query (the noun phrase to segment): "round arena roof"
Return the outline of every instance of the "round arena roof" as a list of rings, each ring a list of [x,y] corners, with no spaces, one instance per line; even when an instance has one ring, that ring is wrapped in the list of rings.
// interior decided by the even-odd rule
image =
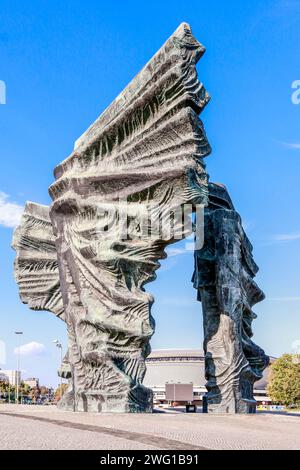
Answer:
[[[161,349],[159,350],[153,350],[146,360],[146,364],[147,368],[143,384],[150,388],[158,388],[165,387],[165,383],[193,383],[194,387],[205,387],[206,382],[205,375],[204,354],[201,349]],[[258,390],[265,389],[267,385],[269,371],[268,367],[263,374],[263,378],[256,383],[254,388]],[[275,358],[271,358],[271,364]]]
[[[200,360],[204,359],[204,355],[202,350],[198,349],[161,349],[153,350],[146,360],[148,362],[158,359],[165,360],[169,359],[173,360],[190,359]]]
[[[203,351],[194,349],[188,350],[154,350],[148,357],[146,361],[147,370],[143,384],[151,388],[158,387],[164,387],[166,383],[192,383],[196,387],[204,387],[206,382],[204,374],[204,360]]]

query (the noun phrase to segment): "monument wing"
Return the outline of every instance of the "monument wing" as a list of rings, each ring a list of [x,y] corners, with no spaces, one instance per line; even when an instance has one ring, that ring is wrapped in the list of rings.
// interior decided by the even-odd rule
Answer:
[[[53,201],[50,212],[56,236],[62,291],[67,319],[69,343],[69,359],[74,371],[74,407],[80,411],[120,411],[143,412],[152,410],[152,392],[142,385],[145,372],[145,359],[150,351],[149,341],[155,330],[155,322],[150,312],[154,298],[143,287],[155,279],[166,246],[187,235],[182,219],[185,205],[207,204],[208,178],[203,160],[211,150],[199,115],[210,98],[198,78],[196,64],[206,49],[193,37],[189,24],[182,24],[123,91],[77,141],[73,153],[55,169],[55,181],[49,189]],[[63,397],[58,406],[67,409],[74,409]]]
[[[22,302],[29,305],[32,310],[44,310],[49,311],[64,320],[64,311],[62,298],[60,290],[60,283],[55,239],[49,215],[49,207],[29,202],[26,206],[21,222],[14,234],[12,246],[17,254],[15,262],[15,277],[19,287],[19,291]]]

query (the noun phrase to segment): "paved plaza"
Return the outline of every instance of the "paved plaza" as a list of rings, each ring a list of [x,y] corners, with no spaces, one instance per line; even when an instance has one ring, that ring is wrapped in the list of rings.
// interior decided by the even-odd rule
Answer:
[[[32,406],[0,405],[0,449],[80,449],[117,450],[191,450],[230,449],[300,449],[300,415],[259,413],[255,415],[218,415],[188,414],[177,412],[171,412],[148,414],[92,414],[63,412],[54,407]]]

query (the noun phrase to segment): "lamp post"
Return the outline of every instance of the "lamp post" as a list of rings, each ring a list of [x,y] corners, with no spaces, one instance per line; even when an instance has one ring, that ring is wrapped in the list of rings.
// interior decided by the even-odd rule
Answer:
[[[62,346],[61,342],[57,339],[53,341],[56,346],[56,347],[60,349],[60,353],[61,365],[62,363],[63,357]],[[63,394],[62,385],[62,376],[60,376],[60,396],[61,398]]]
[[[20,345],[21,335],[23,335],[23,332],[21,331],[15,331],[15,334],[18,335],[18,361],[16,379],[16,388],[15,401],[18,405],[19,401],[19,383],[20,365]]]

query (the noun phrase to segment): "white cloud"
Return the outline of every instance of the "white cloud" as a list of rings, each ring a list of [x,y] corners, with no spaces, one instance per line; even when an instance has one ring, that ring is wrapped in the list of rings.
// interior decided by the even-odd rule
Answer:
[[[172,305],[184,307],[188,307],[193,306],[198,302],[196,299],[196,293],[194,297],[194,298],[174,297],[166,297],[161,300],[161,304],[168,305]]]
[[[186,253],[186,250],[184,249],[174,248],[170,248],[166,250],[168,257],[171,257]]]
[[[279,241],[277,242],[286,241],[292,241],[300,239],[300,232],[293,232],[295,233],[277,234],[272,237],[273,239],[273,241]]]
[[[298,296],[290,297],[286,296],[288,297],[272,297],[266,298],[266,301],[272,301],[287,302],[291,302],[295,301],[296,302],[300,301],[300,297]]]
[[[259,246],[263,247],[264,246],[273,246],[282,243],[294,242],[295,241],[300,240],[300,232],[291,232],[289,233],[284,233],[271,235],[267,237],[266,241],[259,244]]]
[[[168,256],[168,257],[172,257],[184,254],[193,253],[193,249],[190,249],[189,245],[187,243],[186,246],[183,248],[168,248],[167,247],[166,252]]]
[[[34,341],[20,346],[20,355],[25,356],[37,356],[44,355],[46,348],[43,344]],[[19,350],[18,346],[17,348],[14,349],[14,354],[18,354]]]
[[[0,191],[0,225],[10,228],[15,228],[19,223],[24,210],[24,207],[14,202],[9,202],[9,196],[3,192]]]
[[[5,364],[6,362],[6,346],[4,341],[2,340],[0,340],[0,364]]]
[[[292,149],[300,149],[300,143],[294,142],[295,143],[290,142],[278,141],[276,141],[287,148]]]

